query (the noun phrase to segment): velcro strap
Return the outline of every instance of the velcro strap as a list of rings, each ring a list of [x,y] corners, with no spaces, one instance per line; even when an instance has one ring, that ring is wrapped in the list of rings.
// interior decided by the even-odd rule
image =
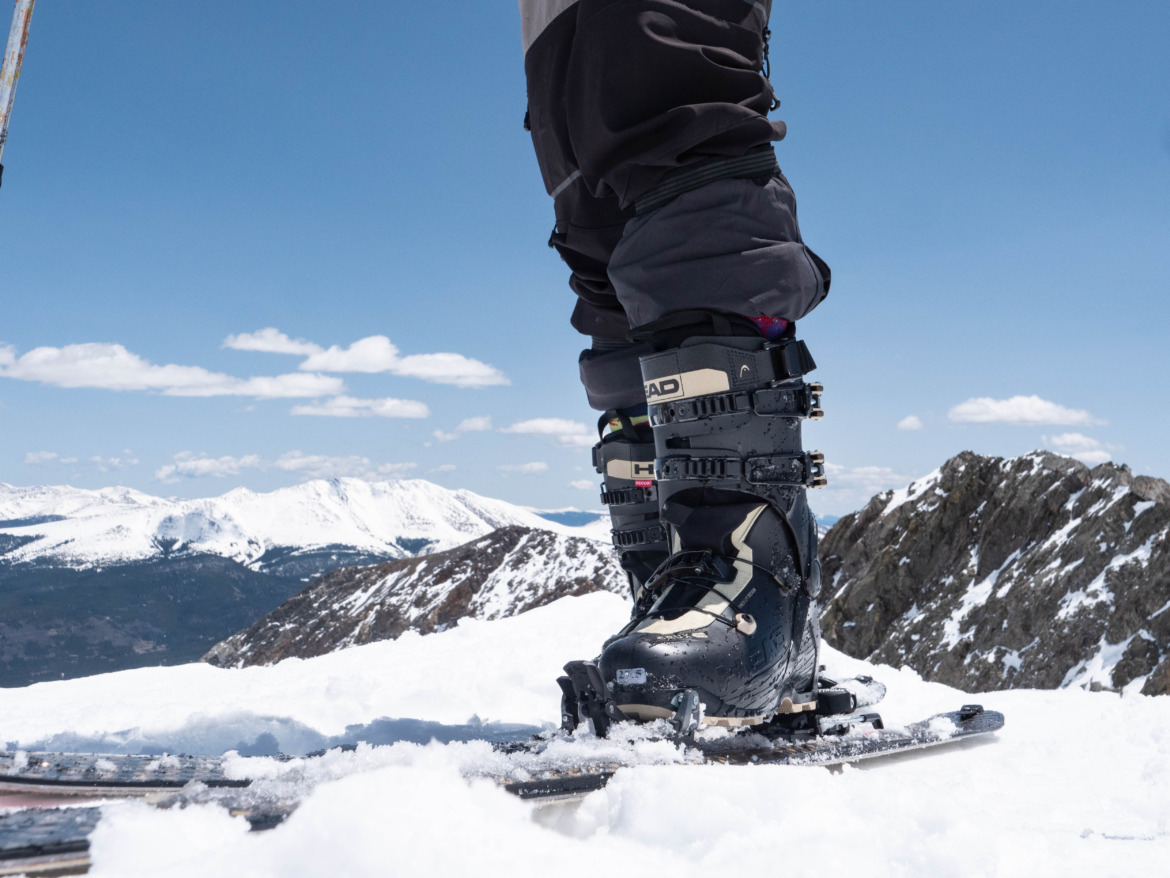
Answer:
[[[674,480],[708,481],[713,480],[735,480],[752,484],[782,484],[820,487],[825,484],[823,455],[819,452],[806,452],[801,454],[760,456],[748,458],[676,457],[665,458],[659,462],[658,477],[661,481]]]
[[[613,491],[603,491],[600,498],[602,503],[608,506],[627,505],[657,501],[658,495],[656,485],[629,488]]]
[[[725,415],[753,411],[758,414],[772,416],[784,415],[807,418],[819,418],[824,414],[820,406],[820,384],[806,384],[796,388],[769,388],[761,390],[732,392],[652,405],[649,410],[652,425],[657,426],[682,422],[690,422]]]
[[[658,524],[646,528],[631,530],[612,530],[614,545],[619,548],[628,548],[641,545],[649,545],[666,541],[667,537],[666,532],[662,525]]]

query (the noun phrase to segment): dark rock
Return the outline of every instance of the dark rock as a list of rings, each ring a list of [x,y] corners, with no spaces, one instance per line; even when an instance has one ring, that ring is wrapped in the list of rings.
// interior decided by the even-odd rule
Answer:
[[[913,668],[925,677],[972,691],[1020,687],[1051,688],[1095,682],[1114,689],[1145,677],[1148,689],[1165,669],[1170,643],[1170,485],[1159,479],[1133,476],[1127,467],[1105,463],[1092,469],[1075,460],[1043,451],[1008,460],[964,452],[904,491],[881,494],[859,512],[842,518],[822,540],[821,555],[826,586],[823,619],[826,641],[852,655]]]

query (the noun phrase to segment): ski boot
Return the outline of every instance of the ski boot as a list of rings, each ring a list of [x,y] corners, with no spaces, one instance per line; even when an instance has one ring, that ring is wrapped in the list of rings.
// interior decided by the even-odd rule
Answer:
[[[607,426],[611,429],[593,449],[593,466],[603,477],[601,501],[610,508],[613,542],[619,554],[620,563],[627,576],[635,606],[640,596],[644,583],[669,554],[666,530],[660,522],[654,460],[655,452],[654,440],[646,418],[620,411],[608,411],[600,419],[599,428],[603,431]]]
[[[802,450],[801,420],[821,417],[820,386],[802,380],[816,366],[804,343],[791,338],[791,326],[786,337],[772,343],[758,336],[697,336],[641,359],[655,448],[661,516],[669,531],[671,554],[642,587],[630,623],[606,643],[596,663],[609,718],[670,719],[678,724],[680,708],[696,693],[708,725],[738,726],[764,724],[778,714],[816,713],[820,633],[815,601],[821,587],[815,521],[806,503],[805,488],[825,485],[823,454]]]

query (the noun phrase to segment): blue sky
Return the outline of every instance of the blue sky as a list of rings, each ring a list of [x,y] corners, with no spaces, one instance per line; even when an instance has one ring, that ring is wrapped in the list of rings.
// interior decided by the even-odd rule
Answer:
[[[261,491],[320,475],[416,476],[529,505],[597,507],[587,448],[593,421],[575,377],[580,340],[566,322],[573,303],[562,264],[545,246],[552,219],[527,136],[518,17],[514,2],[464,3],[440,16],[426,3],[345,2],[39,2],[10,130],[0,217],[0,481],[15,484],[127,485],[159,495],[208,496],[242,485]],[[876,492],[925,474],[962,449],[1007,456],[1042,447],[1127,463],[1137,472],[1170,477],[1167,331],[1170,266],[1170,5],[1161,2],[777,4],[773,11],[773,76],[790,132],[777,154],[798,195],[804,238],[834,267],[833,293],[800,327],[821,366],[827,416],[805,434],[831,461],[831,487],[812,496],[817,511],[841,515]]]

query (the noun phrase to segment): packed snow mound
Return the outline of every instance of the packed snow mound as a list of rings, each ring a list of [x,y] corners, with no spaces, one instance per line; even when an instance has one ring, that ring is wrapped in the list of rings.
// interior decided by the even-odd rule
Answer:
[[[767,875],[810,849],[829,872],[885,876],[1037,876],[1162,874],[1170,855],[1170,761],[1170,699],[1069,690],[992,692],[975,696],[923,680],[913,671],[869,664],[826,650],[830,673],[871,673],[889,685],[887,699],[878,708],[891,725],[975,701],[1005,713],[1008,725],[993,738],[832,771],[816,767],[683,765],[665,749],[642,748],[637,766],[619,771],[608,787],[575,806],[532,807],[485,781],[464,781],[462,772],[486,767],[494,757],[486,744],[458,740],[556,721],[560,696],[554,680],[565,660],[594,655],[601,640],[624,622],[629,604],[614,595],[597,592],[495,622],[466,621],[442,633],[356,647],[310,660],[290,660],[271,666],[226,671],[201,664],[132,671],[0,691],[0,741],[28,746],[75,743],[106,749],[214,752],[243,743],[295,751],[334,736],[376,729],[379,718],[400,717],[405,739],[302,764],[307,799],[287,823],[267,833],[248,834],[244,823],[212,805],[160,812],[138,803],[110,804],[93,839],[94,876],[286,876],[420,874],[546,876],[563,872],[567,863],[615,863],[638,872],[703,877],[724,870]],[[279,778],[286,769],[270,759],[247,758],[247,770]],[[419,729],[435,732],[436,743],[416,743]]]
[[[423,480],[397,480],[373,483],[358,479],[342,478],[314,481],[261,494],[240,487],[216,498],[190,500],[162,499],[121,487],[92,491],[63,487],[18,488],[0,483],[0,548],[5,564],[44,562],[80,568],[188,554],[211,554],[228,558],[255,569],[263,569],[269,554],[286,548],[303,552],[338,547],[386,558],[401,558],[453,548],[504,526],[519,525],[562,533],[579,532],[518,506],[462,490],[450,490]]]

